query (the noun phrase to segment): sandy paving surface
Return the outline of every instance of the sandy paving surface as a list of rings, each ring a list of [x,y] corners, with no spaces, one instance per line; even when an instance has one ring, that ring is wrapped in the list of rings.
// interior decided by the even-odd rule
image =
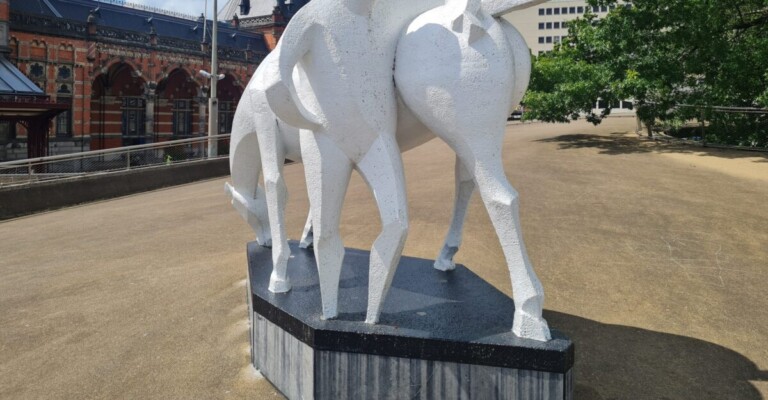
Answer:
[[[713,149],[700,149],[699,151],[683,152],[669,152],[663,153],[663,155],[679,162],[686,163],[695,168],[702,168],[721,173],[727,174],[737,178],[743,178],[761,181],[764,183],[768,182],[768,159],[764,154],[758,153],[751,154],[741,151]]]
[[[596,128],[580,122],[569,125],[510,124],[504,147],[506,172],[521,196],[522,223],[529,252],[546,291],[546,316],[551,325],[569,334],[576,343],[577,399],[768,399],[768,157],[753,153],[726,152],[645,142],[625,133],[635,125],[632,118],[613,118]],[[161,398],[279,398],[273,387],[248,366],[247,319],[245,301],[245,243],[253,237],[223,195],[224,178],[0,222],[0,399]],[[437,140],[405,154],[412,227],[405,250],[406,255],[431,258],[438,252],[450,218],[453,190],[453,154]],[[471,201],[463,246],[456,258],[508,295],[512,292],[500,247],[478,196]],[[379,230],[377,211],[362,181],[354,176],[346,200],[341,231],[348,247],[368,248]],[[301,165],[286,167],[289,189],[288,232],[298,238],[308,209]]]

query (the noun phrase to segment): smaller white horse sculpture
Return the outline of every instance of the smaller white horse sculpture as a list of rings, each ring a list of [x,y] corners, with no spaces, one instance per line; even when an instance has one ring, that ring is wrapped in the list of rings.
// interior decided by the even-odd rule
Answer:
[[[364,0],[338,0],[356,15],[366,17],[369,29],[387,27],[376,45],[387,47],[379,56],[391,60],[397,51],[394,76],[401,101],[397,101],[397,146],[401,152],[425,142],[436,134],[456,152],[456,195],[450,231],[434,267],[443,270],[453,269],[453,257],[459,247],[466,206],[476,186],[479,190],[501,242],[512,279],[515,310],[513,332],[519,336],[539,340],[550,340],[547,324],[541,317],[544,293],[526,254],[519,225],[517,194],[506,179],[501,161],[501,147],[507,115],[524,93],[530,73],[529,52],[524,40],[511,25],[491,15],[540,3],[544,0],[457,0],[436,8],[434,4],[411,5],[407,0],[382,8],[379,21],[373,4]],[[311,213],[302,240],[305,246],[313,225],[324,317],[331,318],[337,314],[338,282],[343,250],[338,232],[339,215],[351,167],[357,168],[372,188],[382,214],[384,230],[372,249],[367,322],[376,323],[405,239],[407,212],[405,205],[400,156],[389,152],[386,136],[370,136],[369,145],[356,149],[359,139],[346,143],[340,134],[355,135],[360,132],[337,130],[346,109],[329,110],[327,88],[318,74],[331,66],[317,67],[324,54],[318,54],[318,44],[333,46],[315,24],[321,1],[316,0],[297,13],[276,50],[264,60],[249,84],[237,110],[233,127],[230,162],[233,186],[227,186],[236,209],[251,224],[261,244],[272,243],[274,267],[269,286],[274,293],[290,290],[286,268],[289,252],[283,226],[286,191],[281,168],[286,157],[304,161],[310,193]],[[260,169],[264,170],[266,191],[257,186]],[[371,146],[384,146],[377,157],[368,156]],[[319,36],[319,42],[308,42],[307,31]],[[281,121],[312,130],[299,132]],[[366,99],[372,93],[364,93],[354,100]],[[336,129],[324,139],[329,126]],[[311,111],[303,107],[308,100]],[[400,19],[392,21],[392,12]],[[292,84],[299,81],[298,91]]]

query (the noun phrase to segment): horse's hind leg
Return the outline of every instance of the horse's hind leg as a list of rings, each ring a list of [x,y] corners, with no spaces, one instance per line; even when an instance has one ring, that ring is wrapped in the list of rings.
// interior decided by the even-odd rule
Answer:
[[[272,240],[272,248],[273,270],[270,278],[269,291],[276,293],[283,293],[289,291],[291,287],[287,272],[287,264],[290,254],[285,227],[284,214],[287,197],[287,190],[283,176],[283,168],[285,157],[285,151],[281,135],[275,116],[263,115],[259,115],[261,120],[258,136],[261,149],[261,157]]]
[[[375,141],[368,152],[356,167],[372,191],[380,213],[382,228],[381,232],[374,242],[370,254],[369,287],[366,323],[378,323],[382,305],[395,273],[408,232],[408,220],[407,203],[402,162],[399,149],[393,136],[383,134]]]
[[[352,163],[330,138],[324,135],[301,130],[301,150],[310,202],[310,211],[314,227],[313,244],[315,257],[317,264],[321,296],[323,317],[327,319],[336,317],[338,313],[338,293],[340,274],[345,251],[339,233],[340,216],[344,198],[352,170]]]
[[[476,186],[472,175],[467,169],[457,156],[455,163],[455,195],[452,219],[448,233],[441,251],[434,263],[434,268],[444,271],[452,270],[456,267],[453,258],[458,250],[461,243],[463,227],[469,202]]]
[[[303,249],[310,249],[313,245],[313,232],[312,215],[311,210],[308,214],[307,220],[305,224],[300,242],[299,247]]]
[[[473,154],[475,159],[474,170],[475,180],[491,220],[501,243],[511,277],[515,307],[513,331],[517,336],[544,341],[551,339],[546,321],[542,318],[544,295],[542,286],[533,269],[525,248],[520,225],[518,192],[509,184],[504,172],[500,152],[496,151],[477,151]]]

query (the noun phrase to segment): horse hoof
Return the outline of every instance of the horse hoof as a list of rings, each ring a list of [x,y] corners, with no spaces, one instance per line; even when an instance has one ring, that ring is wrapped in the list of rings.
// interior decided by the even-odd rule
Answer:
[[[257,242],[260,246],[268,248],[272,248],[272,242],[271,238],[267,239],[263,239],[257,238]]]
[[[367,316],[365,322],[367,324],[373,325],[378,324],[379,320],[379,317],[377,316]]]
[[[283,280],[274,278],[270,278],[269,291],[273,293],[285,293],[291,290],[292,286],[287,279]]]
[[[540,341],[547,341],[551,340],[551,335],[546,321],[540,317],[536,317],[521,311],[515,311],[514,318],[512,332],[519,337],[529,339]]]
[[[451,259],[442,259],[440,258],[434,261],[433,267],[438,270],[443,271],[451,271],[455,269],[456,267],[455,262]]]

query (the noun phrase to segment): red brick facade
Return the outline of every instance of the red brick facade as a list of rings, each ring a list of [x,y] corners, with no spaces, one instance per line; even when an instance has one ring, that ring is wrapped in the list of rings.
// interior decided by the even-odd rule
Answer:
[[[99,24],[97,19],[89,17],[88,23],[78,25],[74,23],[21,13],[15,14],[11,9],[8,60],[55,100],[71,103],[71,111],[55,119],[50,134],[52,147],[69,143],[78,150],[91,150],[166,140],[207,134],[208,82],[197,73],[201,70],[210,71],[210,52],[208,44],[194,43],[159,37],[153,27],[139,26],[136,33],[115,30]],[[261,41],[261,52],[250,51],[250,41],[247,48],[219,48],[219,72],[226,77],[218,83],[220,132],[228,134],[233,112],[245,86],[265,53],[261,34],[247,33]],[[23,142],[23,127],[16,127],[16,139]],[[39,23],[49,24],[41,29],[34,28]],[[49,154],[65,152],[51,148]],[[59,27],[66,28],[59,33]]]

